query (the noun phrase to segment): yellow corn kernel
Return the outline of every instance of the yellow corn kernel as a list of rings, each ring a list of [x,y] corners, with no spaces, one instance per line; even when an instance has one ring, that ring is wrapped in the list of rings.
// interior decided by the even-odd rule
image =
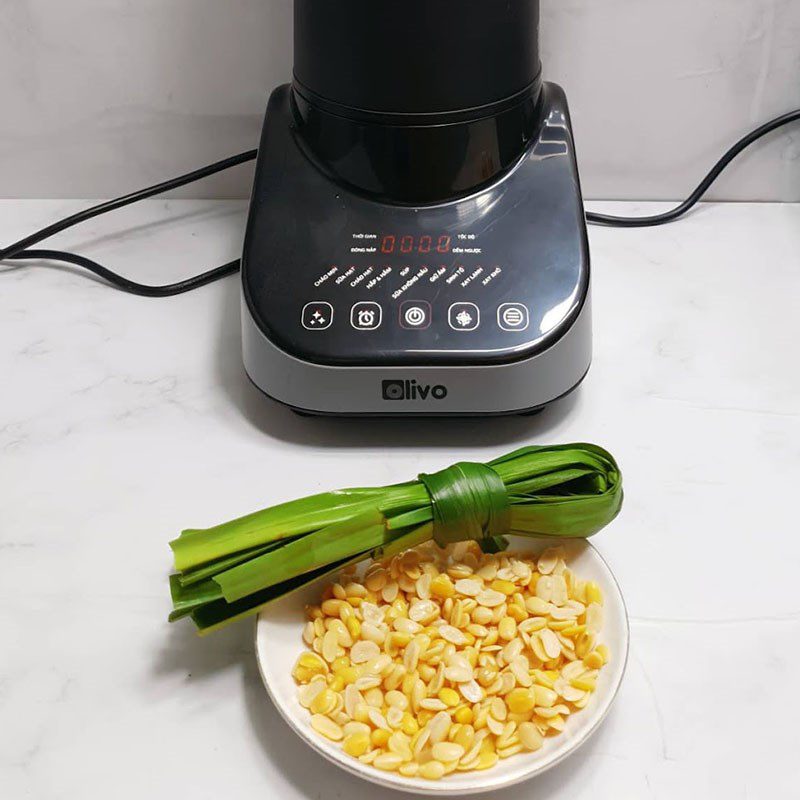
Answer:
[[[348,656],[342,656],[335,659],[331,664],[331,669],[334,674],[338,674],[344,669],[350,666],[350,660]]]
[[[550,708],[554,706],[558,699],[558,694],[553,690],[544,686],[538,685],[534,685],[532,688],[534,695],[536,706],[544,708]]]
[[[590,669],[599,669],[603,666],[604,662],[602,655],[596,650],[589,653],[583,660],[584,665]]]
[[[353,683],[357,680],[359,676],[359,672],[357,668],[352,666],[349,666],[338,673],[344,682],[345,685],[349,685]]]
[[[587,632],[580,635],[577,639],[575,645],[575,651],[576,655],[579,659],[583,659],[593,648],[595,639],[594,635]]]
[[[516,591],[516,585],[510,581],[497,579],[491,583],[490,588],[507,596],[512,596]]]
[[[389,637],[390,645],[398,648],[402,648],[406,646],[410,643],[412,637],[409,633],[399,632],[393,632]]]
[[[321,674],[322,673],[327,673],[328,669],[326,663],[317,654],[310,652],[304,652],[298,657],[297,664],[303,667]]]
[[[346,620],[345,624],[352,638],[355,640],[359,638],[361,633],[361,624],[359,620],[354,616],[349,616]]]
[[[474,714],[472,710],[469,706],[463,706],[458,708],[454,715],[455,721],[461,724],[467,725],[472,723],[474,718]]]
[[[411,761],[403,764],[398,768],[398,772],[405,777],[414,777],[418,774],[420,767],[419,763]]]
[[[308,683],[314,676],[328,674],[328,669],[327,665],[316,653],[310,652],[304,652],[298,659],[293,670],[293,676],[299,683]]]
[[[510,711],[519,714],[523,714],[532,711],[536,704],[536,699],[534,694],[530,689],[520,688],[515,688],[506,697],[506,702]]]
[[[507,758],[517,754],[523,750],[523,746],[520,742],[516,742],[498,749],[497,753],[500,758]]]
[[[535,669],[532,672],[532,676],[535,682],[550,689],[554,687],[555,678],[549,675],[547,671]]]
[[[475,716],[473,723],[473,728],[477,731],[487,727],[487,720],[489,716],[489,710],[488,706],[486,706],[478,711],[478,712]]]
[[[439,780],[445,775],[445,766],[440,762],[432,760],[421,765],[418,773],[420,777],[429,780]]]
[[[321,618],[323,615],[320,607],[318,606],[309,605],[305,607],[306,618],[312,621]]]
[[[338,617],[341,606],[345,604],[344,601],[337,599],[327,599],[322,603],[321,608],[323,615],[330,617]]]
[[[403,716],[401,724],[401,730],[408,736],[414,736],[420,730],[418,722],[410,713],[406,712]]]
[[[302,685],[309,683],[314,676],[314,674],[307,669],[298,665],[296,665],[293,670],[292,675],[296,682]]]
[[[473,744],[475,732],[471,725],[465,724],[466,725],[461,725],[454,735],[450,737],[452,741],[462,746],[466,752],[470,750]]]
[[[376,729],[372,731],[370,738],[371,742],[374,747],[383,747],[387,744],[390,737],[390,731],[383,729]]]
[[[312,713],[326,715],[332,712],[336,705],[337,699],[335,692],[328,688],[320,691],[312,701],[309,707]]]
[[[394,600],[392,604],[392,608],[395,612],[397,618],[403,618],[407,617],[408,613],[408,605],[402,597],[399,597]]]
[[[457,707],[460,703],[461,699],[458,692],[451,688],[442,688],[438,694],[438,698],[447,706],[453,708]]]
[[[601,644],[596,647],[596,652],[602,657],[604,664],[609,662],[610,658],[610,652],[608,648],[605,644]]]
[[[540,575],[538,572],[534,571],[531,576],[531,578],[528,584],[528,589],[531,594],[535,594],[537,585]]]
[[[578,677],[580,678],[575,678],[570,681],[572,686],[583,691],[591,692],[596,689],[596,684],[594,680]]]
[[[532,752],[540,749],[543,745],[543,738],[541,733],[535,724],[531,722],[522,722],[519,727],[519,735],[520,741],[524,749]]]
[[[347,598],[347,602],[353,607],[357,608],[364,602],[364,598],[356,596],[351,596]]]
[[[423,709],[418,713],[417,717],[417,721],[420,726],[423,727],[428,724],[433,717],[435,713],[429,710]]]
[[[450,578],[447,575],[441,574],[431,581],[430,590],[432,595],[439,598],[444,599],[452,597],[455,595],[455,588]]]
[[[343,738],[343,732],[340,726],[328,717],[323,715],[315,714],[311,718],[311,724],[312,728],[325,737],[333,741],[341,741]]]
[[[506,641],[510,641],[516,637],[517,633],[517,623],[512,617],[507,616],[500,620],[498,627],[498,634],[500,638]]]
[[[517,603],[514,603],[508,606],[507,612],[508,616],[513,619],[518,623],[523,621],[528,618],[528,614],[525,608]]]
[[[366,734],[354,734],[345,738],[343,742],[343,750],[349,755],[356,758],[366,753],[370,746],[370,737]]]
[[[557,715],[546,720],[549,728],[555,731],[560,732],[564,730],[566,725],[565,719],[561,715]]]
[[[586,585],[586,603],[587,605],[593,602],[602,605],[603,603],[603,598],[602,591],[596,582],[588,582]]]
[[[345,685],[345,681],[341,674],[337,675],[334,675],[330,681],[329,686],[330,689],[335,692],[340,692],[344,689]]]
[[[570,624],[568,627],[564,628],[561,632],[566,636],[570,637],[574,637],[584,633],[586,629],[585,625]]]
[[[496,752],[481,752],[481,753],[474,767],[475,770],[484,770],[492,768],[497,764],[499,757]]]
[[[364,702],[360,702],[356,707],[354,713],[354,720],[358,722],[365,723],[369,723],[369,706]]]

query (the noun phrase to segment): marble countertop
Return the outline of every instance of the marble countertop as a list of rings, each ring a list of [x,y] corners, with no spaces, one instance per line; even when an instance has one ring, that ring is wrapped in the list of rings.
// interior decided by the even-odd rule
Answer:
[[[241,624],[205,640],[196,638],[188,624],[168,626],[169,540],[183,527],[206,526],[297,495],[340,485],[393,482],[462,458],[484,459],[527,443],[591,440],[612,449],[625,473],[627,501],[621,517],[594,541],[619,577],[631,613],[632,645],[628,674],[610,718],[582,751],[541,778],[503,793],[508,799],[595,800],[627,798],[788,798],[797,796],[800,638],[800,538],[794,510],[800,476],[800,315],[800,205],[706,205],[685,221],[658,230],[592,230],[596,348],[594,366],[579,392],[534,418],[469,421],[346,421],[303,419],[263,399],[245,378],[240,362],[238,294],[234,278],[178,299],[150,300],[130,297],[60,267],[0,268],[0,795],[11,800],[139,800],[143,798],[351,798],[359,791],[390,800],[397,794],[364,785],[316,756],[284,726],[261,686],[254,660],[251,624]],[[240,248],[245,209],[241,202],[159,200],[92,223],[55,239],[142,281],[165,282],[229,260]],[[58,201],[0,202],[0,242],[8,242],[86,203]],[[625,214],[657,206],[602,204]]]

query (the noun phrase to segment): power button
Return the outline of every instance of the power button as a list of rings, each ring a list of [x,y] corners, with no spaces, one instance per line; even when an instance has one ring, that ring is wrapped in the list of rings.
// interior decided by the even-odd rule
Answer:
[[[405,301],[400,308],[400,315],[399,319],[401,327],[411,330],[420,330],[428,328],[431,324],[432,310],[430,303],[423,301]]]

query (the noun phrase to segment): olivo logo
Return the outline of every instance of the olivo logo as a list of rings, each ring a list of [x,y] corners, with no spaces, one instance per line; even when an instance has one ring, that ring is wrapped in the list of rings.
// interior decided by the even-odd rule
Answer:
[[[389,401],[404,401],[419,400],[424,401],[429,399],[444,400],[448,394],[447,388],[442,385],[423,385],[414,380],[384,380],[382,384],[383,399]]]

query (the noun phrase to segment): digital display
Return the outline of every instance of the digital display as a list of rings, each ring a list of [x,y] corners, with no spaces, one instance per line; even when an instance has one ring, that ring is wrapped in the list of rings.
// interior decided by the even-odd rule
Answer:
[[[384,234],[381,238],[380,252],[387,255],[396,254],[428,254],[435,253],[448,255],[451,251],[452,239],[450,235],[422,235]]]

